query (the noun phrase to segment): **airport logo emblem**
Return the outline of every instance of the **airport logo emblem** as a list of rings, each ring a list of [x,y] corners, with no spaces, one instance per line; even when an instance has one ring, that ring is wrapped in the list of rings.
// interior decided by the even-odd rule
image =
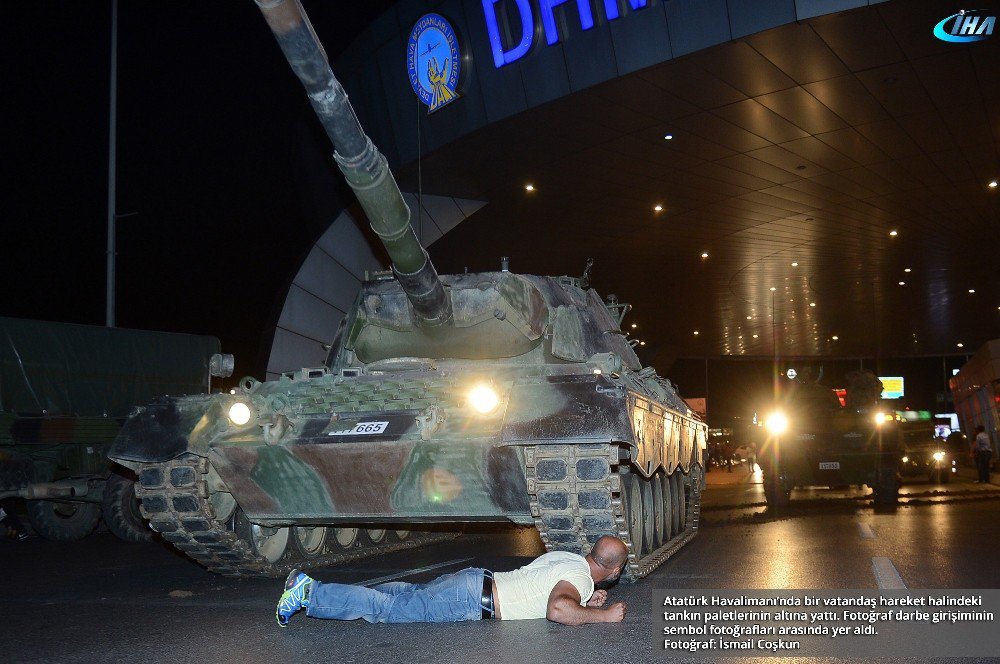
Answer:
[[[432,13],[425,15],[418,20],[411,32],[407,47],[407,68],[411,85],[415,93],[428,108],[428,113],[433,112],[459,98],[460,94],[457,89],[461,70],[461,60],[458,41],[454,30],[447,20],[438,14]]]
[[[959,13],[947,17],[935,25],[933,32],[934,36],[941,40],[948,42],[972,42],[984,40],[993,35],[997,16],[984,14],[985,10],[960,10]]]

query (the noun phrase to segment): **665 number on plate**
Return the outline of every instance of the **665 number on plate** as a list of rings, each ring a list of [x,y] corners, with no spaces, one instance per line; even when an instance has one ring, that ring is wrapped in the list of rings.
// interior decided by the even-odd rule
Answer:
[[[389,425],[389,421],[379,421],[375,422],[360,422],[352,428],[339,431],[332,431],[327,434],[330,436],[365,435],[371,435],[383,433]]]

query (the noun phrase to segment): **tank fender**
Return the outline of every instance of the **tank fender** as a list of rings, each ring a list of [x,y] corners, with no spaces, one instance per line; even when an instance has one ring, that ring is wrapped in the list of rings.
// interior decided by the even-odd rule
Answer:
[[[635,442],[627,408],[628,392],[606,376],[593,374],[526,377],[517,381],[512,387],[501,431],[500,441],[502,445],[537,444],[558,444],[567,442],[616,441],[635,446]]]
[[[226,419],[220,400],[209,394],[184,397],[164,397],[140,409],[128,418],[108,452],[108,458],[128,467],[133,467],[135,462],[164,462],[188,452],[207,457],[209,437]]]

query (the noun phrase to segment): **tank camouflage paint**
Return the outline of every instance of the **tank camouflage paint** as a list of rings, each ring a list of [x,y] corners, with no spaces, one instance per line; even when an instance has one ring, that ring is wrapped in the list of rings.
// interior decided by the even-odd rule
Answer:
[[[325,366],[300,369],[267,383],[245,378],[236,393],[161,399],[127,421],[110,456],[138,473],[143,513],[164,538],[210,569],[225,574],[281,575],[294,567],[321,566],[453,536],[456,522],[506,521],[535,526],[547,548],[585,553],[601,535],[619,535],[631,549],[625,579],[643,577],[691,538],[697,529],[706,429],[665,379],[642,367],[620,325],[628,306],[604,300],[583,279],[513,274],[508,271],[439,276],[411,230],[409,214],[384,159],[364,135],[297,1],[267,2],[262,10],[336,148],[335,157],[391,257],[393,269],[366,281],[336,335]]]

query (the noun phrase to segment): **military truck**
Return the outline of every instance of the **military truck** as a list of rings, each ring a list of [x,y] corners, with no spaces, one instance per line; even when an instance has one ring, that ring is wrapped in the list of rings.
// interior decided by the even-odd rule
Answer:
[[[128,541],[146,541],[154,534],[140,515],[133,487],[134,475],[125,468],[111,463],[106,455],[131,409],[160,395],[209,391],[212,370],[222,376],[231,357],[219,354],[219,340],[213,337],[90,326],[0,317],[0,498],[24,498],[32,528],[43,538],[63,541],[81,539],[92,532],[102,515],[111,532]]]
[[[872,488],[875,504],[894,505],[898,499],[900,448],[900,425],[891,415],[877,408],[882,383],[870,372],[862,370],[850,373],[846,406],[841,406],[834,391],[824,387],[807,371],[792,381],[787,381],[777,401],[761,419],[758,431],[758,462],[761,467],[766,501],[772,507],[788,506],[792,488],[807,486],[838,488],[854,485],[867,485]]]
[[[389,255],[393,270],[366,281],[336,334],[325,366],[298,369],[266,383],[246,377],[235,394],[170,398],[152,403],[126,423],[109,456],[137,473],[142,512],[165,539],[210,570],[227,575],[281,576],[294,567],[315,567],[414,546],[451,535],[447,524],[505,520],[536,527],[546,548],[586,553],[600,535],[617,535],[627,543],[631,557],[622,578],[641,578],[694,536],[698,523],[706,428],[666,380],[641,365],[621,324],[628,307],[610,296],[605,302],[582,277],[514,275],[503,260],[499,271],[439,276],[413,231],[409,211],[383,157],[362,130],[298,1],[257,3],[335,147],[334,157]]]

